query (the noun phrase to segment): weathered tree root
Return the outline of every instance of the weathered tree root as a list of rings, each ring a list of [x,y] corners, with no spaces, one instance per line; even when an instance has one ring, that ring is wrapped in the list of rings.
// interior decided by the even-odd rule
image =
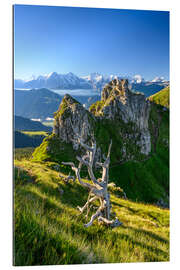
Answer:
[[[92,225],[95,219],[98,219],[98,221],[102,222],[111,227],[117,227],[123,224],[116,218],[115,220],[110,220],[110,212],[111,208],[110,199],[110,195],[108,192],[109,172],[110,156],[112,141],[109,146],[107,157],[105,159],[104,163],[95,162],[97,166],[102,167],[102,178],[97,180],[94,175],[93,171],[93,167],[94,159],[96,151],[96,144],[97,143],[93,142],[91,147],[83,143],[82,137],[76,134],[77,138],[77,142],[86,150],[87,154],[82,157],[76,157],[79,162],[79,166],[77,168],[73,162],[62,162],[62,164],[71,166],[72,169],[75,173],[78,180],[81,185],[89,189],[89,193],[87,201],[83,207],[77,207],[81,214],[87,209],[86,217],[88,217],[89,211],[89,205],[96,200],[100,200],[100,205],[95,214],[92,215],[90,221],[83,226],[88,227]],[[87,166],[88,171],[92,184],[82,181],[80,175],[80,171],[83,165]],[[68,182],[73,177],[67,176]],[[94,196],[91,198],[89,197]]]
[[[118,220],[118,218],[115,218],[115,220],[111,220],[111,221],[101,216],[98,218],[98,221],[102,221],[106,224],[109,225],[114,228],[114,227],[118,227],[122,225],[123,223]]]

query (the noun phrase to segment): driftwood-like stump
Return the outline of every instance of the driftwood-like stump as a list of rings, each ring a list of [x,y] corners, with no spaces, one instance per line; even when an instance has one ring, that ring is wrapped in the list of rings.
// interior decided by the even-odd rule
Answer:
[[[110,160],[110,156],[112,141],[110,143],[107,156],[105,159],[104,163],[96,162],[96,165],[102,167],[102,177],[97,180],[93,172],[93,167],[94,159],[96,151],[96,143],[92,141],[92,146],[83,143],[82,137],[76,134],[77,140],[76,140],[86,151],[86,155],[79,157],[77,155],[77,159],[79,162],[79,166],[75,168],[75,164],[72,162],[61,162],[65,165],[70,165],[72,169],[75,173],[78,180],[81,185],[89,189],[89,193],[87,201],[83,207],[77,207],[82,214],[87,208],[87,213],[86,217],[88,217],[89,209],[92,202],[96,200],[99,200],[100,205],[96,212],[91,217],[90,221],[83,226],[87,227],[91,226],[94,220],[98,218],[98,221],[102,222],[109,226],[114,227],[120,226],[122,224],[116,217],[115,220],[110,220],[111,207],[110,200],[110,195],[108,191],[109,171]],[[80,174],[81,169],[84,164],[87,167],[88,173],[92,182],[92,184],[82,181]]]

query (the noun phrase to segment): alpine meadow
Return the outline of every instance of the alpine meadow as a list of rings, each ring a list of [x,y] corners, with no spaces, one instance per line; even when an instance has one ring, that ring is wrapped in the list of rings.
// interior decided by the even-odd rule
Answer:
[[[169,182],[169,119],[170,105],[169,58],[169,11],[131,10],[50,6],[14,5],[14,131],[14,172],[13,176],[14,202],[13,266],[59,265],[140,262],[166,262],[170,261],[169,248],[170,237]]]

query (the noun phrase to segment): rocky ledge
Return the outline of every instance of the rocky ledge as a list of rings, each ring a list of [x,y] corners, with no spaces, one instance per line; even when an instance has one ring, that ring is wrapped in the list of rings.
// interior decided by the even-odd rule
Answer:
[[[140,93],[136,93],[131,91],[128,86],[128,80],[119,80],[115,79],[105,86],[102,92],[102,100],[97,102],[90,107],[90,111],[86,110],[82,105],[69,95],[65,95],[57,111],[54,116],[54,127],[53,132],[63,141],[67,143],[72,143],[74,149],[76,150],[78,146],[74,140],[77,134],[81,135],[86,143],[87,141],[92,139],[97,141],[98,146],[97,135],[97,126],[105,125],[105,120],[110,126],[112,122],[112,130],[115,125],[119,126],[118,134],[115,136],[120,136],[123,142],[119,151],[121,158],[119,159],[133,159],[134,155],[128,151],[127,143],[134,144],[138,147],[135,149],[144,155],[148,155],[151,150],[151,138],[148,126],[149,113],[150,109],[150,103],[146,99],[144,95]],[[102,153],[100,145],[99,146],[99,153]]]

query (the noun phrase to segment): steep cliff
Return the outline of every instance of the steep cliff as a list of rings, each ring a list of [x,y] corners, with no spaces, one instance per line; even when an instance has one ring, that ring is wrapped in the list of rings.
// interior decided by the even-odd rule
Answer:
[[[82,135],[84,140],[86,141],[92,137],[93,135],[94,126],[95,122],[96,121],[94,116],[88,111],[77,101],[73,98],[70,95],[66,94],[63,99],[60,105],[58,110],[54,115],[54,126],[53,131],[62,141],[67,142],[67,143],[72,142],[74,150],[78,149],[78,144],[74,141],[77,133]]]
[[[76,155],[81,155],[83,151],[76,143],[76,134],[81,135],[85,143],[90,145],[92,141],[96,141],[98,151],[94,160],[103,161],[104,157],[107,153],[110,140],[112,139],[110,178],[124,189],[128,197],[134,200],[159,203],[163,201],[164,205],[168,205],[169,183],[169,111],[163,107],[147,100],[143,94],[133,92],[129,90],[127,80],[114,80],[104,87],[101,100],[93,104],[88,111],[77,101],[68,95],[65,95],[60,105],[58,110],[54,115],[54,125],[53,134],[45,138],[40,146],[33,152],[33,161],[47,161],[56,162],[59,164],[63,161],[70,161],[77,162]],[[69,170],[64,165],[60,165],[62,170]],[[87,176],[86,171],[83,176]]]
[[[135,143],[140,146],[140,150],[142,154],[148,155],[151,150],[151,141],[150,134],[148,126],[149,115],[150,109],[150,105],[149,101],[145,98],[144,94],[130,91],[128,87],[128,80],[119,80],[115,79],[106,85],[102,92],[101,106],[95,106],[99,104],[98,102],[92,106],[91,105],[90,111],[96,115],[106,119],[117,120],[121,120],[125,123],[132,123],[136,129],[133,130],[134,138],[139,137],[139,138]]]
[[[79,146],[76,142],[76,134],[81,135],[85,143],[95,140],[97,144],[97,153],[96,160],[101,160],[111,139],[113,140],[113,147],[112,162],[116,163],[129,160],[142,160],[151,152],[151,138],[148,126],[149,113],[150,109],[150,104],[143,94],[134,93],[129,90],[127,80],[119,80],[115,79],[104,88],[102,94],[102,99],[91,106],[89,111],[85,109],[82,105],[68,94],[65,95],[60,105],[58,110],[54,115],[54,125],[53,132],[60,141],[72,145],[73,150],[78,150]]]

